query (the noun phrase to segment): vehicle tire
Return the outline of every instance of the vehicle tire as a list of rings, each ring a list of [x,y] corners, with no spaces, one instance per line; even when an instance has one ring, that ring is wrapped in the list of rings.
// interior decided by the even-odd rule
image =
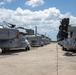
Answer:
[[[28,48],[26,46],[25,50],[28,51]]]
[[[62,47],[62,50],[64,50],[64,47]]]
[[[28,48],[27,46],[27,50],[30,50],[29,46]]]
[[[42,44],[41,46],[43,46]]]
[[[9,49],[7,48],[2,48],[2,53],[5,53],[9,51]]]
[[[30,50],[30,47],[27,46],[26,49],[27,51]]]
[[[63,47],[62,48],[63,51],[67,51],[67,49]]]

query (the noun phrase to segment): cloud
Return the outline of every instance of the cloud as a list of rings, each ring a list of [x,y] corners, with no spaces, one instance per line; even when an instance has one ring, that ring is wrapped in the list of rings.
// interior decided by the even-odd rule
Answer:
[[[15,10],[13,10],[2,8],[0,8],[0,22],[1,24],[3,20],[4,21],[15,24],[18,26],[22,26],[26,28],[36,29],[35,28],[36,25],[38,28],[38,33],[45,34],[46,31],[46,35],[48,33],[55,33],[53,32],[57,33],[58,28],[60,24],[60,21],[61,19],[67,17],[65,18],[69,17],[70,19],[70,24],[76,24],[76,17],[72,16],[71,13],[68,12],[64,14],[60,14],[62,13],[57,9],[54,7],[46,9],[42,11],[42,10],[37,11],[33,11],[29,10],[28,9],[24,10],[19,7]]]
[[[45,3],[44,0],[28,0],[30,1],[26,1],[25,5],[26,3],[26,5],[34,7],[43,5]]]
[[[58,9],[54,8],[56,7],[46,9],[42,11],[41,10],[37,11],[33,11],[35,12],[25,9],[27,10],[24,10],[19,7],[15,10],[16,11],[12,10],[3,8],[0,8],[0,22],[5,21],[15,23],[18,25],[22,25],[26,27],[29,26],[27,27],[31,26],[32,26],[32,27],[36,25],[40,28],[41,27],[42,28],[51,29],[49,28],[53,29],[52,28],[58,29],[55,27],[58,27],[60,23],[60,19],[67,17],[71,18],[72,20],[70,20],[74,23],[76,23],[75,21],[73,21],[75,18],[76,20],[76,17],[72,16],[70,13],[62,14],[61,13]]]
[[[6,0],[6,2],[10,3],[15,0]]]
[[[4,1],[0,2],[0,7],[3,7],[6,3],[10,3],[15,0],[2,0]]]
[[[5,3],[4,2],[0,2],[0,6],[4,5]]]

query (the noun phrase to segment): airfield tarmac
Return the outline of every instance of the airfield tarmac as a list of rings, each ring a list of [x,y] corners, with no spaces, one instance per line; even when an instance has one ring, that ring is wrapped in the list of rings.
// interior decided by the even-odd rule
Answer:
[[[44,47],[34,47],[30,49],[32,50],[26,51],[22,50],[10,51],[6,53],[0,53],[0,75],[76,75],[76,53],[62,51],[62,48],[56,43],[51,43],[51,44],[43,46]]]

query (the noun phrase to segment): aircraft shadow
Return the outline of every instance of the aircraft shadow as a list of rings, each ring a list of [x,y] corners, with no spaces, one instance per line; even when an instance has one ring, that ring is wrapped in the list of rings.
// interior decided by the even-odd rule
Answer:
[[[76,56],[76,53],[74,52],[67,52],[63,55],[66,56]]]
[[[17,50],[10,50],[5,53],[2,53],[1,51],[0,55],[18,55],[19,52],[27,52],[27,50],[21,49]],[[29,51],[29,50],[28,49],[28,51]]]

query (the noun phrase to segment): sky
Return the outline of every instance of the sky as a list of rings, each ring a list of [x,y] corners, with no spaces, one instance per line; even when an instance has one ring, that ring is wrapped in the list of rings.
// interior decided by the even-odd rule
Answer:
[[[43,34],[49,37],[53,40],[56,40],[56,37],[58,32],[58,28],[60,24],[60,20],[64,18],[70,18],[70,23],[71,25],[75,24],[76,25],[76,0],[58,0],[60,1],[56,0],[0,0],[0,24],[4,23],[2,22],[4,21],[15,24],[18,26],[20,26],[24,27],[28,29],[34,29],[35,31],[35,26],[37,26],[37,30],[39,34]]]

